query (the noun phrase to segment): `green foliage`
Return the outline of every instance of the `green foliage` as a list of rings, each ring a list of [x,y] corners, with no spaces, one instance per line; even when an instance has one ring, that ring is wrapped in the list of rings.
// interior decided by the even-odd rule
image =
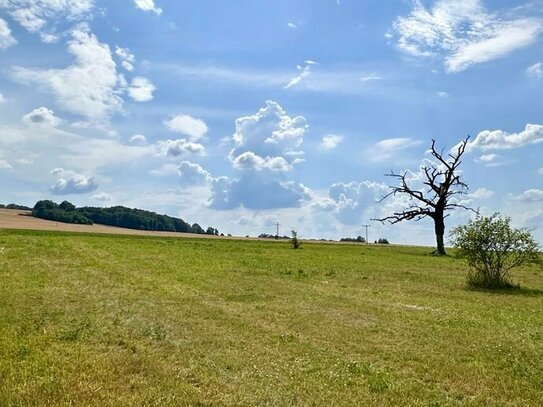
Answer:
[[[454,228],[451,232],[452,244],[459,249],[459,254],[467,260],[470,270],[468,277],[468,285],[486,288],[505,288],[513,286],[510,277],[510,272],[513,268],[532,263],[540,263],[539,247],[529,229],[524,228],[516,229],[511,227],[509,217],[503,217],[496,213],[489,217],[478,216],[475,221],[471,221],[467,224]]]
[[[94,222],[84,215],[74,210],[69,211],[62,208],[68,208],[73,205],[66,201],[62,203],[62,207],[50,200],[37,201],[32,211],[32,215],[35,217],[59,222],[77,224],[91,224]]]
[[[65,200],[59,206],[59,208],[65,211],[74,211],[76,208],[76,206],[71,203],[70,202]]]
[[[33,209],[26,206],[12,203],[10,204],[4,205],[6,204],[0,204],[0,209],[5,209],[22,210],[29,210]]]
[[[355,238],[341,238],[340,241],[343,242],[351,242],[366,243],[366,239],[359,235]]]
[[[291,231],[291,236],[290,243],[292,244],[292,248],[294,249],[298,249],[301,247],[301,243],[298,238],[297,236],[297,232],[294,230]]]
[[[220,233],[217,229],[210,227],[205,231],[201,226],[196,223],[192,226],[181,219],[172,217],[167,215],[160,215],[150,211],[128,208],[121,206],[117,206],[108,208],[88,207],[77,208],[68,201],[64,201],[59,205],[51,200],[43,200],[37,202],[32,212],[33,216],[44,219],[67,223],[84,224],[91,224],[95,223],[99,224],[133,229],[142,230],[161,231],[202,234],[211,234],[216,235]]]
[[[377,242],[379,244],[389,244],[389,243],[388,239],[384,238],[379,238]]]

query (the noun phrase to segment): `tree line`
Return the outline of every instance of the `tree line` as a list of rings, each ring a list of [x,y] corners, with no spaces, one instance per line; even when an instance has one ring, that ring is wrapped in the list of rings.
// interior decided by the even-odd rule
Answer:
[[[12,203],[10,204],[0,204],[0,209],[23,210],[31,210],[32,208],[22,205]]]
[[[50,200],[43,200],[37,202],[32,211],[32,215],[38,218],[66,223],[83,224],[90,225],[95,223],[105,225],[141,230],[204,234],[213,235],[219,235],[219,231],[211,226],[204,230],[199,224],[195,223],[191,225],[184,220],[166,215],[162,215],[149,211],[118,206],[106,208],[94,207],[78,207],[67,201],[58,204]]]

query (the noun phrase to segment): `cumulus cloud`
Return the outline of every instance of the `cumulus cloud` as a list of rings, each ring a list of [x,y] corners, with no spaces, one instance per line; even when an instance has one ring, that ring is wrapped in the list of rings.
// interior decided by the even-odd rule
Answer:
[[[232,179],[224,177],[215,178],[212,183],[212,196],[210,200],[210,207],[217,209],[231,209],[241,206],[250,209],[264,209],[298,207],[304,199],[308,198],[308,190],[305,186],[288,180],[286,176],[300,160],[297,156],[301,153],[298,149],[308,128],[305,118],[301,116],[293,117],[289,116],[277,102],[267,101],[266,106],[262,108],[254,115],[238,118],[235,122],[235,132],[232,137],[234,147],[230,152],[229,156],[234,168],[241,171],[240,177]]]
[[[6,10],[11,17],[27,30],[32,33],[39,33],[44,42],[54,42],[59,38],[56,29],[58,22],[64,20],[70,22],[79,21],[92,18],[92,11],[94,7],[94,0],[11,0],[7,1],[0,1],[0,10]]]
[[[376,143],[373,147],[370,156],[370,160],[378,162],[385,161],[390,159],[400,152],[407,149],[420,145],[422,141],[409,138],[391,138],[387,139],[384,139]]]
[[[469,151],[476,149],[486,150],[495,149],[506,149],[517,148],[532,144],[536,144],[543,141],[543,125],[533,124],[527,124],[522,132],[514,133],[510,133],[500,130],[485,130],[479,133],[472,141],[468,142],[465,150]]]
[[[134,0],[134,2],[137,8],[147,12],[152,12],[158,15],[161,15],[163,10],[155,5],[154,0]]]
[[[17,42],[13,36],[11,35],[11,31],[6,21],[1,18],[0,19],[0,49],[5,49],[17,43]]]
[[[290,117],[277,102],[267,101],[266,106],[260,109],[256,114],[236,119],[235,124],[236,131],[232,137],[235,147],[230,153],[231,160],[238,165],[243,162],[243,169],[251,169],[250,165],[254,164],[252,168],[258,170],[271,165],[269,161],[277,161],[277,157],[282,157],[289,165],[293,165],[294,157],[298,147],[302,144],[304,136],[308,128],[306,120],[303,116]]]
[[[323,137],[321,141],[321,147],[325,149],[330,150],[335,149],[338,145],[342,143],[344,138],[342,135],[330,134],[323,136]]]
[[[122,81],[116,70],[116,65],[112,58],[111,51],[108,45],[99,42],[95,35],[90,32],[86,26],[81,26],[71,31],[71,39],[68,43],[68,50],[76,59],[76,63],[64,69],[50,69],[46,70],[15,67],[12,73],[13,77],[22,83],[38,85],[55,96],[58,103],[65,111],[86,117],[92,121],[106,121],[112,112],[116,112],[122,110],[122,100],[119,94],[122,89]]]
[[[312,65],[317,65],[316,61],[306,60],[303,65],[299,65],[297,66],[298,74],[292,78],[290,80],[284,87],[284,89],[288,89],[293,87],[299,84],[304,78],[308,77],[311,73],[311,69]]]
[[[383,184],[367,181],[359,182],[353,182],[347,183],[339,182],[330,186],[327,199],[317,201],[312,208],[323,211],[331,211],[336,219],[344,225],[352,225],[360,223],[363,217],[377,200],[387,192],[387,186]]]
[[[147,140],[145,136],[141,134],[136,134],[129,139],[130,143],[136,145],[145,145],[147,142]]]
[[[60,177],[55,185],[50,188],[51,192],[56,195],[85,194],[95,190],[99,187],[94,182],[93,177],[89,177],[70,171],[60,168],[56,168],[50,173]]]
[[[204,121],[200,119],[192,117],[188,115],[183,114],[179,114],[168,120],[164,122],[164,123],[169,130],[175,132],[179,133],[183,135],[188,136],[191,141],[197,141],[204,137],[208,131],[208,127]]]
[[[6,102],[6,98],[4,97],[2,93],[0,93],[0,103],[4,103]]]
[[[526,69],[526,73],[531,77],[536,79],[540,79],[543,78],[543,63],[539,62],[530,66]]]
[[[515,200],[532,203],[541,202],[543,202],[543,190],[535,189],[530,189],[515,197]]]
[[[159,149],[162,155],[173,156],[173,157],[182,156],[190,154],[204,154],[205,150],[204,146],[201,144],[192,142],[185,139],[178,139],[176,140],[167,140],[159,142]]]
[[[126,70],[130,72],[134,70],[134,66],[133,65],[135,61],[135,57],[130,51],[128,48],[122,48],[117,46],[115,49],[115,54],[120,58],[122,67]]]
[[[252,170],[261,171],[265,169],[269,169],[273,171],[290,171],[293,167],[282,157],[271,157],[263,158],[250,151],[247,151],[234,158],[233,164],[236,169],[245,170]]]
[[[220,177],[212,180],[212,195],[210,201],[210,208],[221,210],[232,209],[239,207],[244,207],[248,209],[259,210],[299,207],[302,201],[309,198],[309,191],[305,186],[291,182],[285,181],[282,182],[263,173],[257,172],[244,174],[238,179],[230,179],[226,177]]]
[[[177,168],[180,179],[180,181],[183,186],[204,185],[210,182],[212,179],[211,175],[203,168],[199,165],[188,161],[183,161]]]
[[[416,56],[428,56],[443,55],[446,71],[451,72],[457,72],[462,71],[475,64],[489,61],[504,57],[515,50],[526,47],[534,43],[543,29],[542,20],[534,17],[511,17],[511,13],[502,15],[488,12],[480,0],[437,0],[430,9],[426,7],[419,0],[415,0],[410,15],[396,18],[393,27],[399,37],[398,46],[407,53]]]
[[[141,77],[135,77],[128,88],[128,94],[131,98],[137,102],[144,102],[149,101],[153,99],[153,92],[157,89],[147,78]]]
[[[28,125],[47,126],[56,127],[62,122],[59,118],[55,116],[54,111],[49,109],[45,107],[40,107],[27,114],[22,117],[22,122]]]

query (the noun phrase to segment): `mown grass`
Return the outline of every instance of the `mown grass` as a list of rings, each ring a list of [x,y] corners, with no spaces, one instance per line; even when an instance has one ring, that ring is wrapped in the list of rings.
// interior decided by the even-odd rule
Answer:
[[[459,259],[432,257],[427,248],[314,244],[304,244],[301,250],[292,250],[288,243],[221,240],[107,236],[42,232],[0,231],[0,406],[356,406],[537,406],[543,401],[543,274],[530,267],[513,274],[524,289],[498,292],[476,291],[465,288],[465,266]]]

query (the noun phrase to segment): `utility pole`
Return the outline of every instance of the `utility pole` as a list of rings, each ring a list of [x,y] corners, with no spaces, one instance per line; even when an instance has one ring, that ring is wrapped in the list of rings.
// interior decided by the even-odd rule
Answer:
[[[361,225],[365,228],[366,240],[366,244],[369,244],[368,237],[368,228],[372,226],[370,225]]]
[[[279,227],[280,225],[278,221],[276,224],[276,239],[280,238],[279,237]]]

